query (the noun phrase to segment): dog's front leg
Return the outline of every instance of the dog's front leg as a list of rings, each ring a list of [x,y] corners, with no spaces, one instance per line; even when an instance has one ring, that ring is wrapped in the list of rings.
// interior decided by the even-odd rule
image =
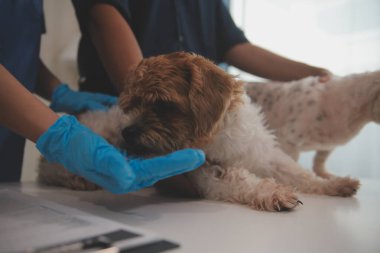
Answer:
[[[202,169],[192,172],[189,175],[201,195],[208,199],[225,201],[247,205],[256,210],[277,211],[288,210],[297,206],[300,202],[294,190],[294,188],[278,184],[272,179],[263,179],[258,177],[244,168],[236,167],[232,167],[224,168],[218,165],[207,165],[202,167]]]

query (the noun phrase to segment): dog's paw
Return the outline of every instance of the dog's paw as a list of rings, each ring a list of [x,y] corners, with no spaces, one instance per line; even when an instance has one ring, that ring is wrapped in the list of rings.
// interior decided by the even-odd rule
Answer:
[[[290,187],[277,184],[272,181],[270,181],[262,184],[251,203],[250,206],[255,209],[269,211],[285,211],[290,210],[303,203],[298,199],[294,189]]]
[[[341,178],[343,177],[337,177],[333,178],[330,178],[329,180],[327,192],[328,195],[334,196],[349,197],[355,195],[360,186],[360,184],[359,180],[347,177]]]
[[[286,211],[294,208],[300,204],[304,204],[298,199],[298,197],[293,190],[289,187],[282,186],[272,195],[272,200],[274,211]]]

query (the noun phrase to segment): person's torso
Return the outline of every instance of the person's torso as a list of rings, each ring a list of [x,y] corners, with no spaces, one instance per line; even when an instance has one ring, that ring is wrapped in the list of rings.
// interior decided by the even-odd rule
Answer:
[[[184,51],[197,53],[217,62],[221,60],[218,54],[217,49],[215,24],[216,16],[216,1],[192,0],[167,0],[163,1],[133,0],[129,3],[130,18],[129,22],[142,50],[144,57],[147,57],[179,51]]]
[[[38,64],[40,45],[40,41],[41,35],[44,31],[44,24],[42,0],[0,0],[0,63],[4,65],[16,78],[16,79],[30,90],[34,89]]]

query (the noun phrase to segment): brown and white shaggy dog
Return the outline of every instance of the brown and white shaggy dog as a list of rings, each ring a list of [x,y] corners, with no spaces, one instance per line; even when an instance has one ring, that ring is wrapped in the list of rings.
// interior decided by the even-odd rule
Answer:
[[[300,202],[295,191],[306,193],[321,194],[336,196],[352,196],[359,187],[359,182],[353,179],[336,177],[329,179],[320,178],[313,173],[303,169],[279,148],[274,136],[264,125],[264,119],[259,107],[251,102],[245,92],[242,84],[208,60],[200,56],[186,53],[173,53],[143,60],[125,82],[125,89],[120,96],[119,106],[111,109],[107,112],[90,112],[80,115],[79,120],[105,138],[112,144],[127,151],[130,155],[149,157],[166,154],[175,150],[191,147],[204,149],[208,161],[199,169],[190,173],[178,180],[174,180],[174,188],[181,182],[188,181],[199,195],[206,198],[244,204],[259,210],[279,211],[295,208]],[[97,186],[69,173],[64,168],[43,162],[40,167],[39,179],[46,183],[63,185],[75,189],[93,189]],[[160,184],[165,186],[165,181]]]
[[[253,102],[260,105],[267,121],[269,128],[273,129],[281,148],[296,161],[301,151],[316,151],[313,164],[313,170],[317,175],[326,178],[334,176],[325,169],[325,162],[330,154],[336,147],[348,143],[368,122],[374,122],[380,124],[380,71],[366,73],[349,75],[344,77],[333,77],[328,83],[320,83],[317,77],[310,77],[295,81],[284,83],[280,82],[246,83],[246,90]]]

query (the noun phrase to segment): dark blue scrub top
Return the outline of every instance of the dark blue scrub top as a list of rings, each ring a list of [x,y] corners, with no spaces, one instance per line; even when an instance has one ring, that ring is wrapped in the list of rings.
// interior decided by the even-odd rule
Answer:
[[[41,35],[44,31],[44,24],[42,0],[0,0],[0,63],[22,83],[28,90],[33,91],[35,87],[35,83],[38,65]],[[18,181],[20,179],[25,139],[0,125],[0,182]]]
[[[75,8],[82,34],[78,55],[78,61],[79,71],[84,80],[80,85],[82,90],[110,93],[116,95],[116,90],[111,83],[94,47],[89,36],[88,21],[89,11],[94,3],[106,3],[115,7],[127,21],[131,27],[141,48],[144,57],[148,57],[178,51],[194,52],[210,59],[217,63],[221,63],[226,52],[236,44],[247,42],[244,33],[236,26],[222,0],[72,0]]]

